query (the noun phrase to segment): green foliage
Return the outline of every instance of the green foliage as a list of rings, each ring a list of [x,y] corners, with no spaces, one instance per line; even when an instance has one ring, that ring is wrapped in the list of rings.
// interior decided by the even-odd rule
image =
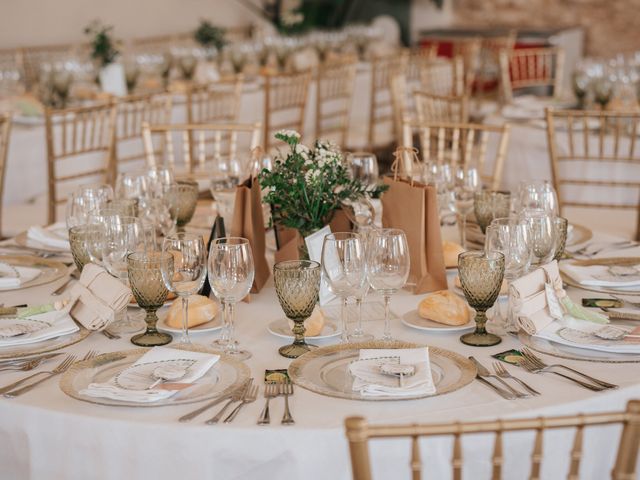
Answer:
[[[199,26],[194,33],[194,37],[197,42],[204,47],[213,47],[220,51],[226,43],[224,29],[215,26],[207,20],[202,19]]]
[[[116,47],[116,41],[110,36],[113,30],[113,26],[107,26],[102,24],[99,20],[95,20],[84,29],[85,34],[92,37],[90,44],[92,48],[91,57],[99,62],[101,67],[104,67],[114,62],[120,52]]]
[[[288,144],[290,150],[284,157],[281,153],[276,156],[272,170],[264,169],[259,176],[259,181],[262,188],[269,189],[263,201],[272,205],[274,223],[299,230],[304,237],[328,224],[336,210],[340,208],[342,203],[347,200],[355,200],[364,196],[372,197],[380,194],[387,187],[382,185],[370,187],[359,180],[351,178],[348,167],[344,162],[341,151],[328,142],[316,141],[313,150],[300,143],[300,135],[294,131],[280,131],[274,136]]]

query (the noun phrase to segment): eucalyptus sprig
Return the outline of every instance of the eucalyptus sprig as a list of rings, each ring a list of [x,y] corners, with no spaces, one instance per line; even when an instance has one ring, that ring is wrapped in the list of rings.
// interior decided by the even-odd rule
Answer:
[[[99,20],[95,20],[84,29],[84,33],[92,37],[90,44],[91,44],[91,57],[99,62],[100,66],[104,67],[114,62],[120,53],[117,47],[117,42],[110,36],[113,30],[113,26],[103,25]]]
[[[328,224],[334,213],[346,200],[356,200],[362,197],[376,197],[387,188],[383,185],[370,186],[357,179],[353,179],[339,149],[334,145],[325,141],[316,141],[312,149],[300,143],[300,136],[297,132],[284,130],[277,133],[275,137],[289,145],[289,151],[286,155],[278,154],[271,170],[264,169],[259,176],[259,181],[262,188],[266,188],[268,193],[264,196],[263,201],[272,205],[274,223],[299,230],[304,237]]]

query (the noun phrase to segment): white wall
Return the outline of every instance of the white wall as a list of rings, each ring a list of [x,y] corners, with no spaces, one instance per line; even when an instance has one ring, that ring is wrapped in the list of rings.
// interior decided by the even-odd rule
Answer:
[[[205,18],[220,26],[231,26],[246,25],[256,21],[256,17],[242,5],[234,0],[0,0],[0,49],[21,46],[78,42],[84,40],[83,30],[86,25],[97,18],[107,24],[115,26],[115,37],[122,39],[185,32],[196,28],[201,18]]]

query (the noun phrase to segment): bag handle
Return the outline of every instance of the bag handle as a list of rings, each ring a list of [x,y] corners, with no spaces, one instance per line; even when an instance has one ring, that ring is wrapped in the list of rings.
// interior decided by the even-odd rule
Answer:
[[[394,160],[391,166],[391,170],[393,173],[393,179],[396,180],[398,179],[398,173],[401,165],[405,164],[405,155],[407,155],[409,162],[412,166],[417,163],[419,163],[418,152],[417,148],[413,147],[399,146],[394,152]],[[406,172],[406,169],[403,168],[403,170],[407,176],[410,183],[412,187],[414,183],[413,177]]]

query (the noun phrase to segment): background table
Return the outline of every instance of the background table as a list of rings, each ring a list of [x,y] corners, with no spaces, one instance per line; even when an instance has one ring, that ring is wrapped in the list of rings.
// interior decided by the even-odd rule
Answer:
[[[206,414],[185,425],[176,420],[196,406],[120,408],[95,405],[69,398],[58,388],[58,378],[47,382],[25,395],[11,400],[0,398],[0,477],[10,479],[123,479],[198,479],[209,478],[242,479],[292,478],[345,480],[350,478],[350,465],[343,423],[345,417],[359,414],[376,423],[445,422],[605,411],[623,409],[627,400],[640,397],[640,381],[637,364],[609,364],[563,361],[569,365],[621,386],[618,390],[595,393],[551,375],[535,375],[506,367],[542,393],[539,397],[514,401],[504,400],[477,381],[451,394],[417,400],[376,402],[352,401],[325,397],[297,387],[290,403],[296,425],[287,427],[278,424],[284,408],[281,397],[271,402],[272,426],[256,426],[256,421],[264,403],[263,399],[248,405],[231,425],[204,426]],[[286,342],[266,332],[268,323],[283,316],[270,281],[260,294],[252,295],[251,302],[237,305],[237,339],[254,354],[247,363],[256,381],[260,384],[265,368],[286,368],[290,361],[278,355],[277,348]],[[459,343],[458,334],[432,334],[411,329],[394,319],[392,333],[398,339],[441,347],[477,357],[486,367],[492,363],[489,355],[519,346],[514,338],[506,336],[501,344],[488,348],[472,348]],[[605,479],[613,460],[620,428],[587,429],[581,479]],[[391,440],[372,443],[371,451],[376,478],[408,478],[410,441]],[[557,431],[545,435],[543,479],[558,479],[567,468],[573,431]],[[493,443],[491,434],[464,438],[465,479],[490,478],[490,454]],[[505,434],[505,478],[526,478],[533,433]],[[452,441],[448,439],[423,440],[423,458],[426,478],[448,478]],[[82,355],[92,348],[103,353],[136,348],[125,337],[114,341],[94,332],[85,341],[66,350]],[[13,304],[43,302],[60,283],[0,295],[0,303]],[[421,297],[402,292],[392,299],[392,309],[398,316],[416,307]],[[365,330],[380,336],[383,321],[366,321]],[[7,372],[0,375],[1,385],[13,381],[24,374]],[[216,334],[193,335],[193,342],[209,344]],[[571,289],[570,294],[576,298],[588,293]],[[316,343],[333,344],[338,339]],[[381,301],[373,295],[370,300]]]

